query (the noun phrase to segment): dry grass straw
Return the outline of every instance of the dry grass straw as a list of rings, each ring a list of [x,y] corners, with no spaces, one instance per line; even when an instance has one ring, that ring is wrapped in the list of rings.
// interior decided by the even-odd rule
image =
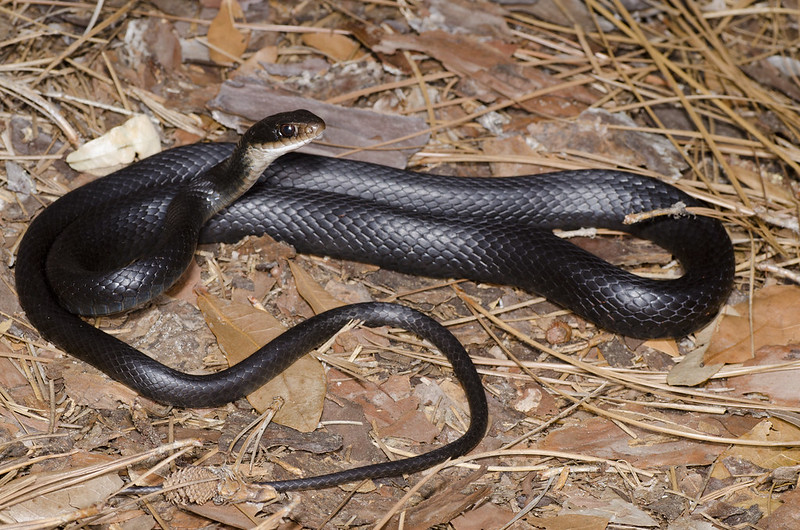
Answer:
[[[586,0],[599,29],[601,18],[615,26],[612,32],[544,22],[522,14],[512,15],[513,33],[523,43],[514,55],[519,64],[547,68],[556,73],[559,85],[483,106],[463,97],[446,97],[434,104],[427,96],[429,88],[448,92],[455,74],[445,71],[422,73],[409,55],[415,74],[408,79],[364,88],[329,99],[329,103],[343,103],[417,85],[425,96],[424,110],[434,134],[477,124],[478,118],[557,91],[590,85],[605,93],[595,105],[611,112],[644,111],[655,126],[632,129],[665,136],[678,150],[691,170],[692,178],[682,180],[678,186],[718,207],[737,241],[740,287],[748,290],[772,273],[797,280],[798,203],[790,193],[776,197],[765,194],[769,184],[781,179],[795,183],[800,170],[800,149],[788,139],[800,137],[799,103],[745,75],[740,67],[758,59],[743,54],[748,47],[765,51],[760,55],[784,55],[799,45],[782,37],[781,29],[789,19],[797,20],[798,10],[761,4],[707,12],[695,1],[666,0],[652,5],[661,15],[662,24],[643,24],[618,0]],[[26,24],[29,32],[0,42],[6,61],[0,68],[0,114],[4,120],[23,113],[71,146],[102,132],[98,113],[130,114],[132,109],[142,104],[168,128],[179,128],[203,138],[200,118],[170,110],[154,93],[119,82],[111,62],[103,60],[108,74],[76,58],[105,58],[104,52],[120,35],[109,27],[129,16],[163,16],[136,9],[135,1],[103,10],[102,20],[83,35],[71,35],[28,12],[27,4],[0,2],[0,15]],[[604,408],[620,402],[608,391],[623,388],[659,397],[651,406],[717,414],[732,407],[754,410],[800,411],[691,389],[676,389],[665,384],[665,374],[617,369],[580,360],[567,349],[551,349],[517,331],[503,320],[502,313],[518,307],[490,311],[464,297],[475,313],[450,324],[479,321],[501,346],[508,335],[558,359],[561,363],[477,358],[482,372],[495,377],[533,378],[565,399],[589,411],[627,425],[674,436],[717,443],[773,446],[786,444],[710,436],[675,425],[667,426]],[[477,153],[472,142],[451,140],[429,144],[415,159],[417,163],[433,163],[513,161],[560,169],[614,166],[596,153],[572,152],[501,158]],[[471,465],[481,458],[499,458],[501,464],[489,467],[490,472],[516,470],[563,472],[563,462],[599,462],[628,475],[652,476],[650,472],[587,456],[508,448],[499,451],[465,457],[446,465]],[[66,190],[40,174],[63,151],[24,157],[0,148],[0,160],[36,161],[31,170],[41,190],[54,197]],[[655,107],[672,104],[686,112],[692,128],[687,130],[663,125]],[[741,182],[732,158],[748,159],[756,166],[760,183]],[[113,105],[92,101],[89,80],[102,83],[119,96]],[[4,409],[46,421],[49,411],[34,411],[13,402],[9,395],[0,393]],[[778,366],[723,369],[718,378],[767,370],[797,369],[796,362]],[[327,30],[323,28],[249,25],[241,26],[254,31],[302,32]],[[436,111],[452,105],[469,110],[462,119],[438,120]],[[548,458],[528,466],[508,466],[501,463],[509,455]],[[757,125],[751,117],[767,114],[776,122],[772,133]],[[14,355],[15,361],[31,366],[25,370],[39,374],[36,356]],[[6,479],[37,460],[33,458],[0,471]],[[558,372],[562,377],[541,379],[533,371],[543,369]],[[741,137],[729,136],[716,131],[722,124],[740,131]],[[89,4],[58,3],[66,7],[92,14]],[[0,501],[18,494],[0,486]],[[426,361],[442,362],[437,355],[413,354]],[[593,344],[585,340],[572,348],[583,352]],[[402,510],[406,497],[384,519]],[[522,373],[511,375],[505,369],[517,366]],[[20,337],[7,335],[0,340],[21,341]],[[370,148],[393,148],[388,142]],[[51,414],[53,429],[61,421]],[[190,19],[192,23],[207,24],[205,20]],[[742,21],[757,29],[748,31]]]

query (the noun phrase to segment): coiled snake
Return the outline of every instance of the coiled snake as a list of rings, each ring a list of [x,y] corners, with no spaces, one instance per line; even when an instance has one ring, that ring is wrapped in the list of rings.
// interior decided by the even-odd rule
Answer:
[[[317,488],[363,479],[415,472],[469,451],[480,441],[488,424],[488,412],[480,378],[462,346],[445,329],[424,314],[397,304],[369,303],[342,307],[305,321],[237,365],[212,375],[188,375],[167,367],[87,323],[75,314],[107,314],[143,304],[173,283],[192,259],[197,242],[233,242],[248,234],[267,234],[296,246],[298,251],[361,261],[409,273],[512,285],[540,294],[608,330],[633,337],[648,338],[686,335],[711,320],[731,290],[734,265],[732,245],[721,223],[706,217],[657,217],[629,226],[622,225],[625,214],[698,203],[686,194],[660,181],[625,172],[604,170],[569,171],[536,176],[493,179],[431,176],[366,163],[293,153],[273,159],[310,141],[324,129],[324,122],[305,110],[267,117],[245,133],[238,144],[198,144],[167,150],[66,194],[35,217],[20,245],[15,269],[20,304],[43,337],[147,397],[168,404],[203,408],[232,401],[254,390],[354,318],[367,324],[401,326],[429,340],[448,357],[470,403],[471,425],[457,441],[420,456],[317,477],[273,483],[279,490]],[[655,242],[674,254],[685,270],[680,278],[661,281],[643,278],[617,268],[551,233],[553,228],[572,229],[588,226],[618,229]]]

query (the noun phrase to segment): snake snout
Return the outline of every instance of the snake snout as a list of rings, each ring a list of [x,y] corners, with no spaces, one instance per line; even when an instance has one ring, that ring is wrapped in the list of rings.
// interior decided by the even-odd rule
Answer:
[[[298,110],[285,113],[281,113],[265,119],[280,124],[277,130],[283,141],[288,144],[295,142],[300,143],[304,143],[313,140],[322,134],[326,127],[324,120],[311,112],[303,109]]]
[[[279,113],[267,117],[253,124],[243,135],[240,142],[240,146],[255,148],[268,152],[272,150],[279,152],[296,149],[310,142],[320,135],[325,130],[326,125],[323,119],[307,110],[302,109],[293,111]]]

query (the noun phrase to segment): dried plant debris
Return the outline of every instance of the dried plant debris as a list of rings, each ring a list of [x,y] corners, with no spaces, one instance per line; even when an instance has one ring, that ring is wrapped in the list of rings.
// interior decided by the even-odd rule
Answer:
[[[240,1],[59,3],[36,1],[0,3],[0,437],[0,523],[19,528],[101,525],[117,527],[347,528],[797,528],[799,439],[798,336],[800,121],[797,4],[788,0],[773,3],[477,0],[246,2]],[[192,410],[166,408],[145,399],[45,342],[24,318],[14,290],[15,252],[27,225],[43,207],[107,169],[162,149],[196,141],[233,141],[252,121],[288,108],[307,108],[325,118],[329,130],[308,151],[451,175],[503,176],[592,167],[624,169],[661,177],[709,203],[700,213],[722,219],[734,242],[737,260],[736,288],[720,318],[709,328],[679,341],[637,341],[610,335],[543,299],[506,287],[415,277],[344,261],[297,255],[292,248],[265,237],[199,248],[196,262],[169,295],[128,314],[94,320],[94,324],[180,370],[203,374],[237,362],[282,330],[326,308],[357,301],[392,300],[415,306],[445,323],[468,349],[481,371],[491,410],[490,431],[473,454],[427,473],[278,496],[258,483],[325,473],[427,451],[454,439],[466,429],[468,410],[446,362],[406,332],[350,328],[261,391],[223,408]],[[664,277],[681,273],[670,254],[651,244],[599,229],[560,234],[617,265],[645,275]],[[117,494],[131,485],[149,488],[132,497]]]
[[[185,467],[164,479],[163,486],[167,500],[176,504],[188,503],[201,504],[212,501],[216,504],[248,502],[265,502],[275,498],[277,494],[274,489],[264,486],[252,485],[245,482],[239,474],[229,468],[219,467]]]

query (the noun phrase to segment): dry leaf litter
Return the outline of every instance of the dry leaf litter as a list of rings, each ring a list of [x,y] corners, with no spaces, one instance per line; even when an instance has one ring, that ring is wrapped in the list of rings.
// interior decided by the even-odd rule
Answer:
[[[800,113],[799,8],[796,0],[757,3],[709,2],[409,0],[254,2],[230,0],[74,3],[0,1],[0,211],[3,247],[0,281],[0,522],[12,528],[76,527],[89,524],[117,528],[502,528],[796,528],[800,525],[798,389],[798,189]],[[422,309],[448,325],[471,352],[484,377],[492,418],[489,434],[473,454],[429,473],[273,498],[250,483],[322,473],[426,450],[457,437],[468,421],[461,393],[440,356],[392,329],[349,330],[246,400],[213,410],[166,410],[47,345],[27,323],[14,293],[14,253],[27,224],[43,207],[70,190],[160,148],[200,141],[232,140],[257,118],[294,107],[323,113],[330,129],[309,151],[446,174],[504,176],[562,169],[616,167],[659,176],[709,203],[705,213],[723,219],[737,248],[737,288],[717,323],[681,341],[636,341],[610,335],[539,298],[510,288],[413,277],[354,263],[298,255],[288,246],[263,238],[199,248],[196,263],[169,295],[131,314],[97,320],[102,328],[178,369],[197,372],[220,369],[305,317],[341,303],[393,299]],[[590,230],[570,235],[576,243],[632,271],[663,276],[679,273],[669,254],[646,242]],[[133,498],[115,495],[131,481],[172,490]]]

